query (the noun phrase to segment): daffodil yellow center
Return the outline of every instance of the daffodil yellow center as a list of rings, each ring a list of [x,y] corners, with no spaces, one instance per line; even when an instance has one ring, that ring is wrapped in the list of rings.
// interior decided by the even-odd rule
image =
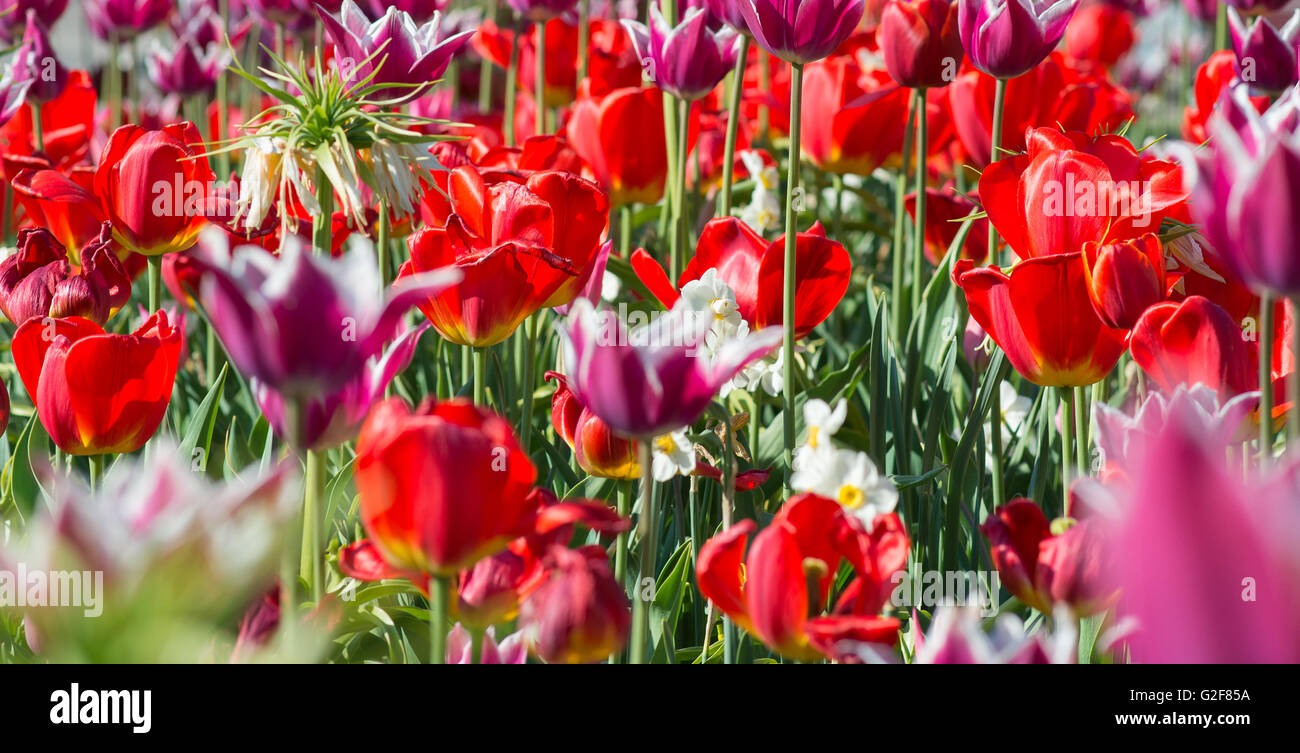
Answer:
[[[809,428],[807,441],[807,445],[811,448],[816,449],[818,444],[819,427],[813,426]]]
[[[657,438],[655,441],[657,447],[666,454],[670,454],[676,449],[676,445],[671,435],[664,435]]]
[[[849,509],[855,509],[861,506],[864,501],[864,495],[861,489],[853,485],[846,484],[839,489],[838,496],[838,500],[841,505]]]

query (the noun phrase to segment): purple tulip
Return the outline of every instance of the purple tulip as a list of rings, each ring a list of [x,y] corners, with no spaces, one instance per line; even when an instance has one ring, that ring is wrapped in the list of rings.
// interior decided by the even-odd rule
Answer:
[[[247,4],[252,13],[271,24],[281,26],[288,30],[300,31],[312,25],[314,7],[300,0],[247,0]]]
[[[225,233],[214,228],[201,235],[198,258],[203,274],[199,296],[233,364],[244,374],[278,393],[286,400],[297,402],[321,398],[361,379],[368,361],[377,356],[395,334],[400,320],[407,310],[460,280],[456,270],[439,270],[403,280],[382,296],[373,251],[360,246],[337,259],[315,256],[293,235],[286,236],[278,256],[271,256],[258,247],[246,246],[230,251]]]
[[[85,11],[90,26],[96,35],[103,39],[108,39],[115,33],[119,40],[127,40],[153,28],[167,18],[174,8],[174,0],[86,0]]]
[[[735,0],[696,0],[687,4],[693,6],[702,4],[709,9],[711,15],[725,24],[743,34],[750,34],[749,29],[744,19],[742,7],[746,3]]]
[[[1280,10],[1289,4],[1293,0],[1226,0],[1226,4],[1249,15],[1255,15],[1263,13],[1271,13]]]
[[[320,17],[335,46],[335,56],[346,80],[398,85],[374,93],[377,98],[408,100],[418,96],[443,74],[454,55],[472,36],[474,30],[465,30],[443,40],[439,36],[440,14],[435,13],[432,20],[419,27],[410,16],[391,7],[382,17],[372,23],[352,0],[344,0],[338,18],[318,9]]]
[[[29,13],[34,12],[40,23],[48,29],[61,17],[68,5],[68,0],[0,0],[0,38],[7,40],[14,38],[22,23],[27,20]]]
[[[711,316],[702,316],[681,305],[643,325],[629,331],[611,310],[596,311],[589,301],[581,297],[575,301],[565,325],[557,327],[563,343],[570,389],[581,403],[620,434],[647,441],[691,424],[702,414],[722,386],[752,362],[764,356],[781,342],[781,327],[770,327],[724,343],[711,359],[704,354],[703,340],[712,323]]]
[[[290,411],[281,393],[254,379],[250,386],[260,408],[276,434],[295,449],[318,451],[335,447],[355,437],[373,405],[384,397],[385,388],[412,360],[420,337],[431,325],[426,322],[401,334],[381,356],[371,359],[357,377],[337,390],[309,398],[294,411]]]
[[[976,67],[994,77],[1004,79],[1016,78],[1034,68],[1048,56],[1060,40],[1080,0],[959,0],[959,29],[962,43],[967,55]]]
[[[787,62],[802,64],[826,58],[850,36],[863,16],[865,5],[864,0],[734,0],[753,38],[763,49]]]
[[[688,10],[678,25],[673,27],[664,19],[657,5],[650,5],[650,28],[638,22],[627,20],[621,22],[629,34],[645,72],[658,87],[683,100],[691,101],[702,98],[712,91],[735,66],[739,51],[739,34],[728,27],[715,32],[708,29],[706,9],[698,7]]]
[[[1189,208],[1212,246],[1249,286],[1287,297],[1300,296],[1300,233],[1291,214],[1300,199],[1300,100],[1295,89],[1289,90],[1261,116],[1249,103],[1245,86],[1224,93],[1209,122],[1210,144],[1197,152],[1188,145],[1181,149],[1184,182],[1189,191]]]
[[[474,642],[469,631],[457,622],[447,636],[447,663],[456,664],[510,665],[525,664],[527,659],[527,646],[522,633],[517,632],[508,636],[499,643],[495,639],[495,629],[489,625],[482,637],[479,662],[475,662],[473,658]]]
[[[56,55],[50,42],[47,31],[37,16],[35,10],[28,10],[27,25],[22,42],[14,57],[14,65],[24,67],[25,71],[16,71],[15,76],[28,78],[32,81],[26,97],[29,102],[42,104],[57,98],[67,86],[68,72]]]
[[[213,91],[219,78],[230,61],[229,53],[225,45],[215,44],[202,47],[193,39],[184,37],[174,41],[170,48],[158,44],[146,61],[147,72],[152,83],[164,94],[174,94],[186,97]]]
[[[1273,94],[1280,93],[1297,82],[1297,61],[1300,56],[1300,9],[1296,10],[1285,25],[1279,30],[1266,18],[1260,17],[1253,20],[1248,27],[1236,9],[1230,9],[1228,16],[1234,51],[1236,55],[1238,77],[1244,82],[1261,91]]]
[[[533,22],[544,22],[562,16],[571,11],[576,7],[578,0],[506,0],[510,7],[516,11],[520,17]]]
[[[1263,480],[1253,474],[1243,482],[1240,469],[1228,466],[1222,444],[1205,441],[1200,419],[1178,412],[1138,457],[1132,458],[1132,486],[1120,501],[1121,518],[1110,525],[1115,584],[1120,588],[1119,619],[1135,618],[1135,632],[1127,638],[1133,661],[1145,663],[1294,663],[1300,660],[1300,644],[1294,639],[1300,628],[1300,575],[1294,554],[1300,546],[1294,506],[1300,474],[1300,456]]]
[[[990,632],[986,632],[984,619],[977,606],[946,606],[937,610],[926,635],[917,634],[914,658],[915,664],[1074,664],[1077,656],[1077,630],[1067,608],[1062,607],[1055,621],[1056,630],[1050,633],[1045,630],[1028,632],[1019,617],[1011,614],[1000,615]],[[863,655],[864,646],[858,652],[866,662],[875,658],[869,654]]]
[[[372,15],[378,17],[383,15],[387,8],[393,8],[410,16],[418,23],[422,23],[431,19],[435,14],[444,11],[452,0],[368,0],[368,6]]]
[[[2,65],[4,74],[0,74],[0,126],[6,123],[25,105],[27,93],[33,82],[25,65],[16,65],[16,58],[14,62]]]

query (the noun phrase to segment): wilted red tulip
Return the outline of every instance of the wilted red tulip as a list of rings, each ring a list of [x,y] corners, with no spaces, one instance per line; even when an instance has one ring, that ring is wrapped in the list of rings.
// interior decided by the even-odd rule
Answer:
[[[801,120],[801,140],[804,155],[821,169],[836,173],[868,174],[899,155],[903,144],[908,105],[908,92],[899,87],[884,70],[865,70],[850,57],[836,56],[807,66],[804,75]]]
[[[1088,241],[1100,243],[1137,237],[1158,230],[1163,218],[1187,197],[1177,163],[1142,156],[1125,138],[1107,133],[1093,138],[1081,132],[1062,132],[1055,128],[1037,128],[1026,134],[1027,153],[1000,160],[983,171],[979,182],[980,196],[992,224],[1021,259],[1081,251]]]
[[[1163,303],[1150,307],[1135,324],[1130,344],[1133,359],[1161,389],[1171,393],[1179,384],[1193,385],[1199,383],[1218,391],[1221,402],[1257,388],[1258,346],[1244,338],[1240,325],[1222,308],[1200,296],[1191,296],[1179,303]]]
[[[131,280],[115,254],[109,226],[105,223],[98,241],[80,252],[81,269],[74,272],[67,258],[66,251],[48,230],[41,228],[19,230],[15,253],[0,262],[0,309],[11,322],[21,324],[34,317],[84,317],[101,325],[130,298]]]
[[[854,517],[845,515],[837,501],[805,493],[790,499],[766,528],[756,536],[746,555],[746,541],[756,528],[752,520],[744,520],[709,540],[701,548],[696,567],[700,592],[742,628],[782,655],[801,660],[840,657],[837,645],[842,641],[892,644],[897,638],[899,620],[877,616],[889,597],[892,575],[905,566],[909,542],[900,520],[892,513],[878,517],[869,532]],[[830,616],[821,616],[841,562],[847,559],[858,575],[842,593]]]
[[[605,659],[626,645],[631,625],[630,604],[622,586],[615,580],[603,547],[592,545],[576,551],[554,546],[547,555],[549,574],[545,583],[523,603],[520,614],[520,625],[529,636],[534,652],[548,663],[593,663]]]
[[[734,291],[740,316],[755,330],[780,325],[783,317],[782,300],[784,277],[784,235],[769,243],[741,220],[728,217],[710,220],[700,237],[696,251],[674,287],[660,264],[642,250],[634,254],[631,262],[639,278],[665,308],[672,308],[679,298],[679,288],[700,278],[710,269],[716,269],[718,278]],[[840,243],[827,238],[819,222],[806,232],[798,233],[796,244],[796,279],[795,332],[797,337],[805,336],[829,316],[846,292],[851,274],[849,254]]]
[[[1127,332],[1106,326],[1096,313],[1090,297],[1081,252],[1032,258],[1015,264],[1007,275],[995,267],[975,268],[970,260],[958,260],[952,276],[966,296],[971,315],[1004,351],[1012,366],[1026,379],[1041,386],[1071,387],[1091,385],[1108,375],[1126,348]]]
[[[876,35],[889,75],[901,85],[910,88],[937,88],[946,86],[954,80],[964,56],[958,25],[958,4],[947,0],[890,0],[885,3]]]
[[[1093,614],[1106,606],[1107,591],[1103,577],[1103,540],[1090,521],[1063,520],[1058,527],[1069,526],[1056,533],[1039,506],[1032,500],[1017,498],[998,508],[981,525],[980,530],[989,539],[990,553],[1004,586],[1023,602],[1049,615],[1055,604],[1066,603],[1081,615]]]
[[[465,166],[454,170],[448,184],[454,213],[443,227],[425,227],[408,238],[411,258],[401,266],[398,278],[453,265],[465,274],[461,282],[419,306],[441,335],[458,344],[485,347],[499,343],[511,334],[527,316],[542,308],[570,303],[584,283],[583,273],[595,262],[607,219],[608,204],[599,187],[573,174],[553,171],[534,173],[522,184],[509,181],[488,185],[475,169]]]
[[[1084,268],[1090,295],[1098,315],[1107,326],[1120,329],[1132,329],[1143,312],[1166,298],[1165,260],[1162,246],[1157,235],[1149,233],[1135,239],[1100,244],[1090,241],[1083,246]]]
[[[601,97],[581,96],[574,104],[566,129],[566,137],[591,170],[594,177],[607,191],[611,207],[634,203],[654,204],[663,196],[667,172],[666,146],[663,136],[663,93],[656,89],[644,88],[620,88]]]
[[[181,331],[162,310],[153,314],[140,328],[130,335],[109,334],[92,321],[78,317],[59,319],[31,319],[18,328],[13,340],[14,363],[23,382],[35,404],[40,421],[56,445],[71,455],[91,455],[134,452],[144,445],[159,427],[170,399],[181,352]]]
[[[539,498],[531,493],[537,470],[520,447],[507,420],[463,400],[424,404],[413,413],[401,399],[391,399],[375,407],[361,430],[357,446],[356,477],[362,525],[388,564],[406,571],[448,577],[503,549],[511,541],[533,529]]]
[[[570,390],[566,378],[558,372],[550,371],[544,376],[547,381],[556,380],[557,386],[552,398],[552,423],[557,435],[571,447],[579,467],[594,476],[627,480],[640,478],[637,443],[616,433],[602,420],[586,408]]]

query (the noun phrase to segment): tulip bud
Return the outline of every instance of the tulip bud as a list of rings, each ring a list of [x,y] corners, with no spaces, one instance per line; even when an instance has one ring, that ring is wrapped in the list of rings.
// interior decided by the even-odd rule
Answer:
[[[936,88],[946,86],[954,80],[964,56],[958,29],[958,6],[948,0],[889,0],[883,10],[877,34],[886,67],[891,77],[902,86],[912,88]]]
[[[1163,251],[1158,236],[1147,234],[1135,240],[1126,240],[1100,245],[1095,242],[1087,242],[1084,246],[1084,268],[1090,296],[1098,315],[1107,326],[1119,329],[1132,329],[1146,309],[1162,301],[1165,296],[1165,265]]]
[[[576,551],[555,547],[548,555],[552,571],[546,583],[523,604],[520,621],[531,636],[534,650],[547,663],[595,663],[621,649],[627,640],[631,622],[630,605],[622,588],[615,580],[603,550],[595,545]]]

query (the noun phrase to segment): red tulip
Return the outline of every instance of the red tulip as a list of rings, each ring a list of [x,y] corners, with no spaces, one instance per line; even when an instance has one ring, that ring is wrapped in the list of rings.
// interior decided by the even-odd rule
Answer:
[[[964,56],[962,43],[958,30],[958,5],[950,0],[889,0],[884,7],[876,35],[889,75],[901,85],[910,88],[937,88],[947,86],[955,77]]]
[[[360,501],[360,520],[387,563],[404,571],[448,577],[505,548],[506,544],[534,529],[540,497],[531,493],[537,470],[520,447],[508,422],[496,414],[463,400],[423,404],[413,413],[401,399],[392,399],[375,406],[359,434],[355,475]]]
[[[91,138],[95,131],[95,111],[97,95],[91,78],[87,71],[69,71],[66,89],[53,100],[40,105],[42,127],[44,167],[68,172],[78,163],[85,161],[89,153]],[[12,119],[0,128],[0,141],[5,143],[4,151],[7,156],[34,156],[38,153],[31,108],[21,108]],[[16,176],[16,172],[6,174],[11,179]]]
[[[596,477],[632,480],[640,478],[637,443],[616,433],[602,420],[584,406],[570,390],[566,379],[562,374],[552,371],[545,375],[546,381],[555,380],[558,385],[552,397],[552,422],[557,435],[567,443],[573,451],[579,467]]]
[[[1237,81],[1237,65],[1235,53],[1229,49],[1214,52],[1197,70],[1193,87],[1194,103],[1184,109],[1182,128],[1182,138],[1193,144],[1204,144],[1209,138],[1207,124],[1223,92]],[[1270,100],[1267,95],[1249,97],[1249,101],[1256,111],[1262,112],[1268,108]]]
[[[80,317],[31,319],[19,327],[13,339],[14,363],[27,390],[34,400],[41,422],[57,446],[72,455],[91,455],[133,452],[143,446],[159,427],[170,399],[182,346],[180,329],[169,320],[167,314],[159,310],[131,335],[109,334],[92,321]]]
[[[1144,157],[1123,137],[1107,134],[1092,138],[1081,132],[1062,132],[1055,128],[1038,128],[1026,133],[1027,154],[1000,160],[983,171],[979,182],[980,196],[993,225],[1021,259],[1081,251],[1085,243],[1133,238],[1158,229],[1162,219],[1186,198],[1180,168],[1172,162]]]
[[[836,56],[808,65],[805,70],[801,119],[801,140],[805,156],[818,167],[829,172],[867,174],[898,156],[902,148],[909,93],[893,82],[884,70],[865,70],[850,57]]]
[[[641,249],[633,254],[632,265],[638,276],[664,308],[671,308],[678,298],[680,287],[703,276],[708,269],[716,269],[719,279],[733,290],[741,317],[755,330],[780,325],[783,317],[784,236],[769,243],[739,219],[727,217],[710,220],[701,235],[694,255],[687,264],[675,289],[661,265]],[[806,232],[798,233],[796,244],[796,292],[795,323],[796,337],[803,337],[828,317],[847,290],[851,272],[849,255],[841,244],[827,238],[820,224],[816,223]]]
[[[790,499],[745,552],[745,543],[756,527],[752,520],[744,520],[704,543],[696,563],[700,592],[741,627],[779,653],[795,659],[806,660],[842,656],[835,648],[842,640],[890,644],[897,638],[898,620],[876,616],[887,600],[892,575],[906,565],[908,539],[896,514],[878,517],[871,531],[866,531],[833,500],[804,493]],[[828,616],[820,617],[841,562],[847,558],[857,575]]]
[[[105,146],[90,191],[54,170],[24,171],[13,179],[16,192],[35,223],[51,230],[66,248],[81,248],[95,235],[103,221],[111,221],[115,240],[128,251],[154,256],[193,247],[204,221],[203,212],[215,177],[203,152],[202,140],[193,124],[184,121],[152,132],[135,125],[124,126],[115,131]]]
[[[1238,323],[1225,310],[1203,297],[1191,296],[1179,303],[1163,303],[1150,307],[1136,323],[1130,344],[1133,359],[1162,390],[1171,391],[1179,384],[1203,384],[1217,391],[1221,401],[1258,388],[1257,373],[1259,353],[1257,344],[1247,341]]]
[[[485,347],[504,341],[526,317],[539,309],[570,303],[582,288],[584,272],[595,262],[606,223],[608,204],[597,186],[572,174],[550,171],[531,174],[523,184],[507,181],[489,185],[475,169],[465,165],[453,171],[448,184],[452,213],[444,227],[425,227],[408,238],[411,257],[399,270],[399,278],[454,265],[464,273],[463,281],[419,306],[440,334],[458,344]]]
[[[1059,534],[1053,534],[1047,518],[1037,504],[1028,499],[1018,498],[998,508],[981,525],[980,530],[989,540],[990,552],[1003,585],[1024,603],[1049,615],[1056,603],[1066,603],[1081,615],[1093,614],[1106,606],[1107,590],[1103,576],[1103,542],[1091,521],[1064,521],[1069,527]]]
[[[925,255],[931,264],[938,265],[959,232],[963,219],[979,212],[974,202],[951,189],[926,188],[926,200]],[[958,256],[981,264],[987,257],[988,219],[982,218],[973,221]],[[916,193],[905,196],[905,206],[909,216],[915,218]]]
[[[1008,276],[995,267],[977,268],[968,260],[959,260],[953,272],[954,281],[965,293],[972,317],[1006,353],[1013,367],[1027,380],[1042,386],[1072,387],[1090,385],[1107,376],[1125,350],[1127,332],[1109,327],[1098,317],[1089,295],[1082,253],[1069,253],[1028,259],[1013,266]]]
[[[1104,1],[1079,7],[1068,25],[1064,37],[1064,51],[1068,58],[1086,65],[1110,68],[1124,56],[1134,44],[1133,14],[1126,9]]]
[[[566,137],[591,170],[597,182],[606,189],[612,207],[633,203],[654,204],[662,197],[667,175],[666,145],[663,136],[663,94],[655,88],[618,88],[602,96],[581,96],[574,104],[566,129]]]
[[[1030,72],[1008,81],[1004,113],[999,159],[1024,150],[1026,129],[1046,124],[1089,134],[1114,132],[1134,116],[1129,95],[1103,76],[1071,67],[1059,53],[1054,53]],[[990,162],[993,100],[996,79],[968,65],[949,88],[949,105],[956,134],[971,166],[982,168]]]
[[[1083,246],[1084,269],[1090,295],[1098,315],[1107,326],[1119,329],[1132,329],[1143,312],[1165,299],[1166,290],[1165,258],[1159,237],[1149,233],[1134,240],[1124,240],[1103,244],[1090,241]]]

